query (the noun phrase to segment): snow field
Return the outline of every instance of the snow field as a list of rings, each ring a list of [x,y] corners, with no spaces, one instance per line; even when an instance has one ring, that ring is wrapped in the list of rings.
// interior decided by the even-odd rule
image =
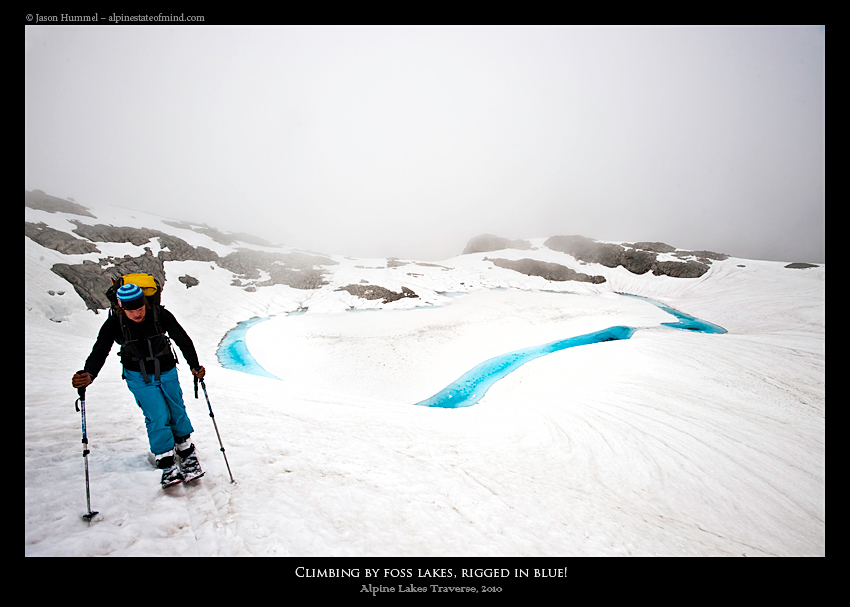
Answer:
[[[86,395],[93,510],[101,511],[90,526],[84,522],[85,496],[80,423],[69,378],[83,364],[105,315],[88,312],[68,284],[49,271],[50,264],[69,259],[27,241],[25,332],[25,554],[33,556],[572,556],[823,555],[825,548],[825,269],[787,270],[780,263],[735,259],[719,262],[701,279],[635,276],[624,270],[574,264],[576,270],[608,277],[604,285],[556,284],[489,266],[480,253],[439,263],[452,270],[416,265],[359,271],[380,262],[339,258],[330,285],[315,293],[276,285],[250,293],[230,286],[233,274],[205,262],[168,262],[164,302],[192,337],[206,370],[209,395],[236,484],[231,484],[202,392],[195,401],[185,361],[178,368],[205,477],[193,485],[161,491],[158,471],[149,466],[143,418],[122,380],[114,353]],[[412,406],[488,357],[614,325],[644,326],[629,340],[572,348],[532,361],[495,384],[477,406],[453,410]],[[248,349],[281,382],[221,368],[214,354],[221,337],[238,322],[254,316],[273,317],[248,331]],[[673,318],[651,304],[615,295],[615,290],[650,297],[728,329],[728,335],[708,335],[654,327]],[[388,304],[358,300],[334,288],[364,279],[391,289],[411,288],[421,297]],[[566,263],[570,256],[542,249],[490,253],[491,257],[530,257]],[[175,279],[188,272],[201,284],[188,290]],[[195,245],[210,239],[185,230],[180,235]],[[461,290],[469,294],[448,298],[439,292]],[[109,224],[128,225],[119,214]],[[286,316],[303,306],[306,314]]]

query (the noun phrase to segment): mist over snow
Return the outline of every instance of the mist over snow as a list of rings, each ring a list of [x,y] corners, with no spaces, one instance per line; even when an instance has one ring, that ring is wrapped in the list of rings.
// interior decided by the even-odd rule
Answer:
[[[825,556],[825,265],[735,257],[636,235],[629,246],[550,232],[538,238],[505,233],[478,239],[479,229],[452,244],[452,255],[433,261],[276,246],[239,231],[245,224],[201,225],[135,209],[70,200],[49,190],[25,194],[25,554],[29,556],[164,556],[425,557],[469,557],[698,556]],[[100,306],[109,274],[140,267],[162,274],[164,303],[191,336],[207,373],[206,386],[236,485],[231,482],[204,398],[193,399],[191,375],[180,353],[178,369],[205,478],[164,491],[148,458],[144,419],[122,379],[118,358],[112,354],[86,395],[92,508],[99,513],[87,524],[80,420],[70,379],[87,358],[106,313]],[[457,409],[416,406],[481,362],[511,352],[616,326],[635,328],[632,338],[572,347],[528,362],[498,381],[472,406]],[[236,370],[221,353],[222,341],[240,322],[262,318],[247,330],[243,342],[253,361],[274,377]],[[674,316],[649,302],[620,294],[638,295],[722,327],[727,332],[712,334],[670,328]],[[363,578],[340,582],[351,593],[360,593]],[[443,585],[470,585],[456,571]],[[168,41],[172,31],[154,29],[154,38]],[[285,30],[303,36],[313,30]]]
[[[750,27],[138,27],[32,26],[25,28],[25,190],[41,190],[89,205],[112,205],[253,233],[273,243],[331,254],[436,261],[450,258],[474,234],[491,233],[514,239],[576,233],[611,242],[662,241],[690,250],[715,250],[742,258],[825,263],[825,28],[812,26]]]

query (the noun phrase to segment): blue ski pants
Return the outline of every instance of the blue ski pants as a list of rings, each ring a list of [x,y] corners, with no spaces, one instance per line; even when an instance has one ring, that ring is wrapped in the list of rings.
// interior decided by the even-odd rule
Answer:
[[[144,415],[151,452],[155,454],[164,453],[174,448],[176,437],[188,436],[194,431],[186,410],[176,368],[161,374],[159,382],[150,375],[150,383],[145,383],[141,373],[124,369],[124,378],[137,403]]]

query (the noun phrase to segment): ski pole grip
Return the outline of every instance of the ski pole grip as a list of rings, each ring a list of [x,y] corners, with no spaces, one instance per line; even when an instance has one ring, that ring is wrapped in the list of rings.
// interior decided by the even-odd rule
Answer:
[[[85,393],[86,389],[85,386],[84,386],[77,389],[78,394],[81,400],[85,400]],[[76,372],[78,375],[83,373],[86,371],[82,370],[80,370]]]
[[[194,393],[195,399],[198,399],[198,379],[196,375],[194,378]]]

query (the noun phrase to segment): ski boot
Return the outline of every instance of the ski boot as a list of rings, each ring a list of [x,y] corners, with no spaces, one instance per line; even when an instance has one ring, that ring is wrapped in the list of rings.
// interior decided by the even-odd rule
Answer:
[[[201,468],[195,449],[194,444],[189,441],[189,436],[178,439],[176,446],[177,454],[179,458],[181,471],[186,482],[194,480],[203,476],[204,472]]]
[[[173,451],[170,451],[156,456],[156,462],[157,468],[162,469],[161,485],[164,488],[184,481],[184,477],[174,457]]]

